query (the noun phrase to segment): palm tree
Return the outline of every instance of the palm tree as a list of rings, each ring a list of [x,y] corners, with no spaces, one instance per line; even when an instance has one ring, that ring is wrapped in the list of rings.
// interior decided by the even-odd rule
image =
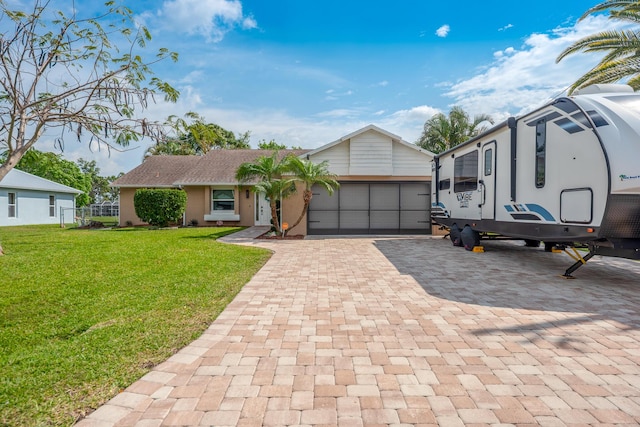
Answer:
[[[567,56],[581,51],[586,52],[602,52],[606,53],[603,59],[594,67],[576,81],[569,89],[569,95],[576,90],[593,84],[604,83],[613,83],[625,78],[629,78],[627,83],[636,90],[640,89],[640,35],[638,30],[610,30],[597,33],[579,40],[567,48],[556,58],[557,63]],[[640,23],[640,0],[608,0],[589,9],[580,17],[579,22],[594,13],[609,10],[609,19],[637,24]]]
[[[317,184],[326,189],[330,196],[339,186],[337,176],[328,170],[328,162],[324,161],[318,164],[292,156],[289,160],[289,170],[295,175],[295,179],[305,185],[303,196],[304,205],[301,213],[297,220],[290,228],[291,230],[299,224],[306,214],[313,195],[312,190],[313,185]]]
[[[254,186],[254,192],[263,193],[269,201],[272,219],[273,224],[277,234],[281,234],[281,227],[278,219],[277,210],[277,202],[282,200],[288,197],[296,191],[295,180],[294,176],[287,176],[283,177],[283,174],[289,171],[289,162],[292,157],[288,156],[284,157],[279,156],[277,150],[270,156],[261,156],[252,163],[244,163],[239,166],[236,172],[236,179],[240,182],[247,182],[256,178],[259,180]]]
[[[480,126],[484,121],[493,124],[493,119],[488,115],[484,114],[478,115],[471,121],[467,113],[459,106],[454,106],[449,113],[448,116],[442,113],[438,113],[425,122],[423,132],[416,144],[417,145],[434,153],[440,153],[458,145],[467,140],[485,131],[487,126]]]

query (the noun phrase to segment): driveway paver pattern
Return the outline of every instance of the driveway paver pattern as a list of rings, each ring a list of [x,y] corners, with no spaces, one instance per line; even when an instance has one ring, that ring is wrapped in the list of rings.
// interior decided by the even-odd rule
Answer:
[[[229,240],[270,248],[275,254],[199,339],[193,342],[76,425],[81,426],[126,426],[219,425],[262,426],[304,425],[375,426],[406,425],[443,426],[532,425],[555,426],[584,425],[640,425],[640,262],[596,257],[575,273],[576,281],[558,277],[572,261],[563,256],[500,241],[486,242],[486,253],[467,252],[440,238],[319,238],[294,241],[247,240],[238,235]]]

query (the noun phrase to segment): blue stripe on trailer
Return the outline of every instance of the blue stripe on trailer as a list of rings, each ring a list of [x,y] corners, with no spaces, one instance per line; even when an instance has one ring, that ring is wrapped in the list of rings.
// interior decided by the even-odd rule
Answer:
[[[541,206],[537,204],[527,204],[526,207],[527,207],[529,211],[534,212],[538,214],[547,221],[555,222],[555,218],[551,215],[551,213]]]

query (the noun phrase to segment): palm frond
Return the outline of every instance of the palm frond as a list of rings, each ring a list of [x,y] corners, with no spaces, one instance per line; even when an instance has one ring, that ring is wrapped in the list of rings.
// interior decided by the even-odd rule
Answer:
[[[632,7],[638,4],[637,0],[608,0],[592,7],[586,11],[581,16],[578,20],[580,21],[586,19],[589,15],[611,9],[624,8]]]
[[[569,90],[569,95],[577,89],[583,88],[594,84],[609,83],[614,83],[628,77],[636,78],[640,73],[640,56],[633,58],[626,58],[622,60],[612,61],[605,63],[600,63],[582,76],[573,84]]]

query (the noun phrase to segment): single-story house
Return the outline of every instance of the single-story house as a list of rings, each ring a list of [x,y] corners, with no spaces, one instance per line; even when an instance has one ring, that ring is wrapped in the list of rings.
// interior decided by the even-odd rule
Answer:
[[[340,187],[331,197],[324,189],[315,188],[306,221],[291,230],[291,234],[387,234],[418,233],[427,234],[431,232],[430,210],[432,153],[405,141],[395,135],[373,125],[370,125],[314,150],[281,150],[280,155],[293,154],[317,163],[327,160],[330,171],[338,176]],[[254,226],[270,224],[270,208],[263,195],[252,193],[252,185],[238,182],[235,178],[235,173],[240,164],[273,154],[268,150],[213,150],[203,156],[151,156],[140,165],[111,184],[120,189],[120,224],[143,224],[136,215],[132,199],[138,188],[182,188],[187,194],[187,203],[184,224],[214,225],[220,220],[226,225]],[[283,202],[281,210],[282,220],[291,224],[298,218],[303,206],[302,191]]]
[[[75,216],[74,211],[76,207],[75,200],[76,196],[84,192],[16,169],[12,169],[0,182],[0,226],[46,224],[73,223]],[[61,220],[61,215],[65,216]]]

